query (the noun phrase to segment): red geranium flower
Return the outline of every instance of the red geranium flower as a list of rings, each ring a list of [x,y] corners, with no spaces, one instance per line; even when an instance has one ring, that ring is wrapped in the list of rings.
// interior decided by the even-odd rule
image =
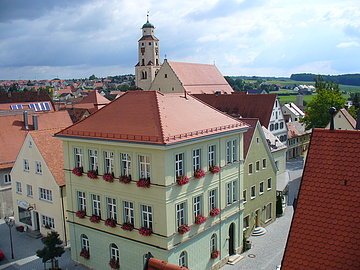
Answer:
[[[210,216],[214,217],[218,215],[220,213],[220,209],[218,208],[214,208],[210,210]]]
[[[97,179],[98,177],[97,176],[97,172],[94,170],[90,170],[87,172],[87,176],[91,179]]]
[[[80,253],[80,256],[84,257],[85,259],[89,259],[90,258],[90,254],[88,250],[85,248],[83,248]]]
[[[202,215],[197,215],[195,218],[195,224],[199,225],[205,222],[206,221],[206,217],[205,217]]]
[[[126,184],[130,183],[132,179],[131,180],[131,175],[127,176],[128,175],[123,175],[119,177],[119,181]]]
[[[113,182],[114,178],[113,174],[111,173],[106,173],[103,175],[103,179],[108,182]]]
[[[86,216],[86,212],[84,210],[80,210],[76,212],[76,216],[79,218],[84,218]]]
[[[144,236],[150,236],[152,233],[152,229],[144,227],[141,227],[139,230],[139,234],[140,234]]]
[[[218,258],[220,254],[221,253],[217,250],[213,251],[211,253],[211,258],[214,259]]]
[[[182,186],[183,185],[187,184],[189,182],[189,178],[186,176],[178,176],[176,181],[178,185]]]
[[[150,187],[150,178],[142,178],[137,182],[137,186],[139,187],[148,188]]]
[[[105,220],[105,225],[110,227],[114,227],[112,228],[116,227],[116,221],[114,219],[110,218],[109,218]]]
[[[220,168],[219,166],[210,166],[209,171],[210,169],[210,172],[214,174],[219,173],[221,169]]]
[[[123,230],[132,231],[134,228],[133,224],[129,223],[130,222],[125,222],[121,227]]]
[[[90,217],[90,221],[94,223],[99,223],[101,219],[101,217],[97,215],[93,215]]]
[[[181,225],[178,229],[178,231],[180,234],[184,234],[189,231],[190,231],[190,227],[186,224]]]
[[[76,167],[72,169],[72,173],[77,176],[82,176],[83,172],[83,167]]]
[[[194,173],[194,177],[197,179],[199,179],[205,176],[205,172],[201,169],[197,169]]]

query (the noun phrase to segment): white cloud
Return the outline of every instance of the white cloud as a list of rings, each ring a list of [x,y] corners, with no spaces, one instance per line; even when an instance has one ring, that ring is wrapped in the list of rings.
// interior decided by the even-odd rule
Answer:
[[[340,43],[335,47],[340,48],[347,48],[356,47],[360,47],[360,43],[356,41],[350,41],[346,42],[342,42]]]

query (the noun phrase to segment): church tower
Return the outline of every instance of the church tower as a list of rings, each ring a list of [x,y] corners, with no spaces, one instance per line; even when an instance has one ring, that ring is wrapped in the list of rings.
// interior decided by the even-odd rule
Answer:
[[[154,31],[155,27],[149,22],[149,15],[147,15],[147,21],[142,27],[142,36],[138,42],[138,62],[135,68],[135,72],[136,86],[144,90],[149,90],[152,82],[161,66],[159,58],[159,41],[154,35]]]

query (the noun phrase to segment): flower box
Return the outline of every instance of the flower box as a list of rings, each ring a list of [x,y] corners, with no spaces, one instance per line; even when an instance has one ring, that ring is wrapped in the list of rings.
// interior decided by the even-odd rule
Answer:
[[[214,250],[216,251],[212,251],[211,254],[211,259],[215,259],[219,257],[220,253],[218,250]]]
[[[21,226],[16,226],[16,230],[20,232],[24,232],[24,226],[20,225]]]
[[[89,259],[90,258],[90,254],[88,250],[85,248],[83,248],[80,253],[80,257],[81,256],[86,259]]]
[[[141,227],[139,230],[139,234],[143,235],[144,236],[150,236],[152,234],[152,230],[151,228]]]
[[[185,234],[185,233],[190,231],[190,227],[186,224],[182,224],[184,225],[179,226],[178,231],[180,234]]]
[[[137,182],[137,186],[140,187],[145,188],[149,188],[150,186],[150,178],[142,178]]]
[[[98,177],[97,172],[94,170],[89,170],[87,173],[87,177],[91,179],[97,179]]]
[[[131,180],[131,175],[127,176],[128,175],[123,175],[119,177],[119,181],[123,183],[128,184],[130,183],[132,179]]]
[[[194,173],[194,177],[197,179],[199,179],[205,176],[205,172],[201,169],[197,169]]]
[[[206,221],[206,217],[203,216],[203,215],[199,215],[195,217],[195,224],[199,225],[205,222]]]
[[[83,172],[83,167],[76,167],[72,169],[72,173],[77,176],[82,176]]]
[[[101,219],[101,217],[96,215],[92,215],[90,218],[90,221],[94,223],[99,223]]]
[[[219,173],[221,169],[220,168],[219,166],[210,166],[209,171],[214,174]]]
[[[84,218],[86,215],[86,211],[82,210],[79,210],[76,212],[76,216],[79,218]]]
[[[114,177],[112,173],[106,173],[103,175],[103,179],[107,182],[113,182],[114,181]]]
[[[218,216],[216,215],[220,214],[220,209],[218,208],[214,208],[210,210],[210,216],[213,217]]]
[[[123,224],[121,227],[122,229],[128,231],[132,231],[134,228],[133,224],[132,224],[128,222],[124,223]]]
[[[176,181],[178,185],[179,185],[181,186],[186,184],[189,183],[189,178],[186,176],[178,176]]]
[[[111,268],[112,269],[120,269],[120,267],[119,260],[117,260],[113,258],[111,260],[110,258],[109,265]]]
[[[114,219],[110,218],[109,218],[105,220],[105,225],[113,228],[116,227],[116,221]]]

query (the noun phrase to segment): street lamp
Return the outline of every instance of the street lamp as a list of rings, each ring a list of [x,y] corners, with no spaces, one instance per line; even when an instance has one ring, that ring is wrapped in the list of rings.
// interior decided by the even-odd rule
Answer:
[[[14,219],[9,217],[5,217],[4,219],[6,224],[9,228],[10,236],[11,252],[11,256],[13,260],[14,258],[13,248],[12,235],[12,230],[11,230],[15,223],[15,220]]]

